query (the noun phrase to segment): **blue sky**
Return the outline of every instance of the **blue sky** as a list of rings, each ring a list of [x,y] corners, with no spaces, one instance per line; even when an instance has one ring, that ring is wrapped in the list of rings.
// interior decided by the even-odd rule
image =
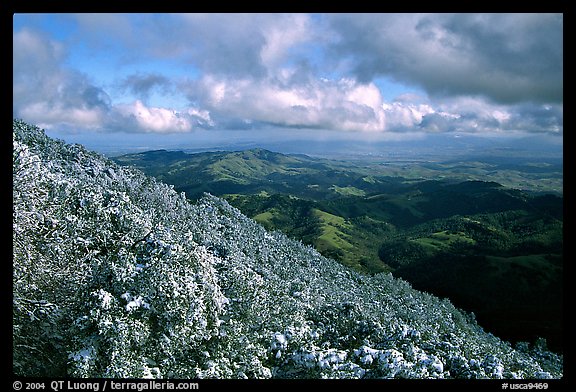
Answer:
[[[65,139],[84,135],[86,140],[115,141],[121,134],[123,139],[142,140],[143,135],[162,136],[187,143],[196,136],[207,144],[230,132],[241,132],[241,139],[281,138],[291,134],[340,138],[396,140],[439,134],[490,136],[546,135],[563,139],[563,14],[514,14],[15,14],[13,20],[13,116],[34,123]]]

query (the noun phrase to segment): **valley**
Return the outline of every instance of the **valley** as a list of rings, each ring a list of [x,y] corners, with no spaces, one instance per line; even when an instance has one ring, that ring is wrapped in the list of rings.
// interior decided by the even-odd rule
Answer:
[[[537,337],[545,337],[552,348],[561,352],[562,341],[563,202],[562,191],[562,161],[554,158],[538,161],[524,157],[459,158],[451,161],[409,162],[384,162],[373,158],[343,160],[275,153],[264,149],[252,149],[242,151],[187,154],[183,152],[162,150],[126,155],[114,158],[117,163],[134,166],[172,186],[191,200],[197,200],[206,192],[222,197],[269,230],[277,230],[314,247],[324,255],[364,274],[388,272],[409,282],[416,288],[447,298],[467,311],[474,312],[481,325],[498,336],[513,341],[535,341]]]

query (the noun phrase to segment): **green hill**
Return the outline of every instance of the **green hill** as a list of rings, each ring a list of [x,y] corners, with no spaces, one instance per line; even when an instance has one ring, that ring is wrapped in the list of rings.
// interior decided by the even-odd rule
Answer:
[[[117,163],[136,167],[147,173],[172,184],[180,190],[185,192],[190,199],[196,199],[202,196],[203,192],[210,192],[221,195],[238,193],[243,194],[255,194],[263,191],[273,193],[282,193],[310,199],[328,199],[339,197],[343,194],[361,194],[375,190],[383,179],[365,180],[371,169],[362,169],[350,163],[309,157],[304,155],[287,155],[260,149],[232,152],[212,152],[193,154],[185,154],[181,152],[160,150],[126,155],[113,158]]]

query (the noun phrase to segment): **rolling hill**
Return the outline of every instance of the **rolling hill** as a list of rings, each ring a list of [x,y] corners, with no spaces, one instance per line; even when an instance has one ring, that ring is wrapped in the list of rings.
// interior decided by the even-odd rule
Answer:
[[[362,180],[363,175],[357,172],[349,163],[313,158],[303,155],[286,155],[262,149],[252,149],[238,152],[212,152],[193,154],[186,154],[182,152],[161,150],[125,155],[113,158],[118,164],[135,166],[150,175],[174,185],[179,190],[185,192],[190,199],[196,199],[206,192],[217,194],[252,194],[263,192],[284,193],[300,197],[319,198],[329,198],[339,195],[338,189],[333,187],[340,185],[346,186],[351,182],[365,183],[368,188],[370,183]]]

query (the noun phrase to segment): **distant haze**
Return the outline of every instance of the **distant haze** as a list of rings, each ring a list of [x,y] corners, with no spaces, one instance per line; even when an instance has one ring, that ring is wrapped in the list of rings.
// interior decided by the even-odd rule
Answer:
[[[264,148],[276,152],[338,158],[363,158],[372,157],[384,160],[446,160],[466,156],[484,156],[518,158],[550,158],[563,159],[563,147],[562,138],[548,135],[540,135],[490,138],[467,135],[440,134],[436,135],[423,135],[413,134],[411,139],[398,139],[374,138],[367,140],[349,135],[342,135],[338,138],[322,138],[320,133],[311,137],[305,134],[291,133],[285,137],[271,136],[257,139],[244,132],[234,131],[203,131],[204,138],[193,137],[183,138],[177,135],[132,135],[128,138],[122,133],[111,134],[104,140],[99,135],[81,134],[68,135],[67,141],[82,144],[88,148],[109,156],[160,149],[179,150],[191,153],[207,151],[235,151],[256,148]],[[55,133],[48,131],[49,136],[59,137]]]

